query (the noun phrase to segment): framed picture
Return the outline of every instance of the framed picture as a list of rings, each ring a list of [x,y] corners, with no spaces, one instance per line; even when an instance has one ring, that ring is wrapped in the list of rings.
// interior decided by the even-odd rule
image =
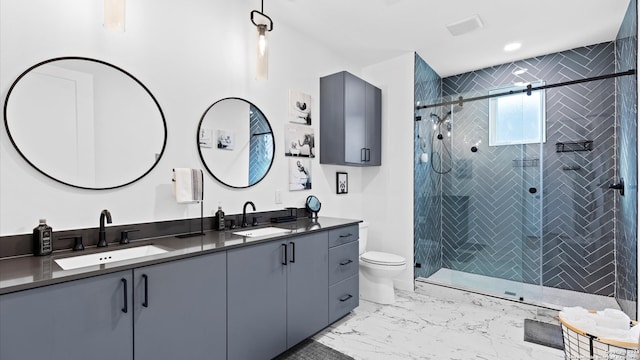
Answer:
[[[312,127],[290,124],[285,124],[285,137],[284,135],[285,142],[285,156],[306,157],[315,157],[315,150],[314,131]]]
[[[312,188],[311,160],[307,158],[289,158],[289,191],[308,190]]]
[[[339,194],[347,194],[348,192],[348,174],[344,172],[337,172],[336,175],[336,193]]]
[[[234,149],[235,141],[235,132],[226,130],[218,130],[217,133],[218,134],[217,141],[217,148],[223,150],[232,150]]]
[[[200,147],[205,148],[212,148],[213,146],[213,130],[211,129],[207,129],[203,128],[200,130],[199,139],[199,143]]]
[[[311,96],[297,91],[289,90],[289,122],[307,125],[311,125]]]

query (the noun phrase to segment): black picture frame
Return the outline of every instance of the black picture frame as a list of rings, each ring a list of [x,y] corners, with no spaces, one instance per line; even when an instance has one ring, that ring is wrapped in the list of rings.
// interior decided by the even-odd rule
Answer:
[[[336,172],[336,194],[347,194],[348,192],[348,173],[344,172]]]

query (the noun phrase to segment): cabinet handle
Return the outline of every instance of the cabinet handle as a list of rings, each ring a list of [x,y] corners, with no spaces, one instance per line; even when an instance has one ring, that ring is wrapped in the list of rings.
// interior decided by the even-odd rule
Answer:
[[[295,243],[293,242],[288,243],[292,246],[292,254],[291,258],[290,263],[295,263]]]
[[[339,299],[342,302],[344,302],[352,298],[353,296],[349,294],[348,294],[344,296]]]
[[[361,148],[361,160],[362,162],[366,161],[366,148]]]
[[[121,279],[123,286],[124,292],[123,290],[124,298],[124,307],[122,308],[122,312],[125,313],[129,312],[128,311],[128,299],[127,280],[124,278]]]
[[[338,237],[343,238],[347,238],[352,236],[354,234],[350,233],[345,235],[341,235]]]
[[[287,246],[286,244],[282,244],[282,245],[284,252],[284,260],[281,264],[286,266],[288,261],[287,260]]]
[[[371,149],[367,148],[366,149],[366,153],[365,151],[366,157],[365,161],[368,162],[372,159],[370,159]]]
[[[142,277],[144,280],[144,301],[142,304],[143,307],[147,308],[148,306],[148,276],[145,274],[143,274]]]
[[[348,265],[348,264],[352,263],[352,260],[348,259],[349,260],[344,260],[339,263],[342,266]]]

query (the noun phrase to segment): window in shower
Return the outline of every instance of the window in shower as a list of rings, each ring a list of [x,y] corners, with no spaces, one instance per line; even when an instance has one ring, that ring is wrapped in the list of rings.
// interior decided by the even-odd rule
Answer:
[[[526,88],[521,86],[516,87],[502,88],[489,91],[489,94],[506,93],[510,91],[519,91],[514,94],[496,97],[489,99],[489,146],[524,144],[546,142],[545,128],[546,126],[545,115],[545,90],[532,91],[530,96],[524,92],[519,92]],[[543,86],[544,82],[532,83],[532,87]]]

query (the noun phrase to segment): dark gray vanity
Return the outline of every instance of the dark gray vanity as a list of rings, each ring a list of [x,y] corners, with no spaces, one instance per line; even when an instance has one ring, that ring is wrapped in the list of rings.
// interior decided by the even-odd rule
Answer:
[[[167,249],[167,253],[126,261],[73,270],[61,270],[53,259],[76,254],[67,252],[41,257],[27,256],[0,260],[0,356],[3,360],[44,358],[61,359],[157,359],[165,358],[200,359],[270,359],[323,329],[358,306],[358,221],[329,218],[320,218],[316,221],[305,219],[279,225],[290,233],[251,238],[227,232],[208,232],[203,236],[185,239],[166,237],[137,241],[133,246],[150,244]]]

